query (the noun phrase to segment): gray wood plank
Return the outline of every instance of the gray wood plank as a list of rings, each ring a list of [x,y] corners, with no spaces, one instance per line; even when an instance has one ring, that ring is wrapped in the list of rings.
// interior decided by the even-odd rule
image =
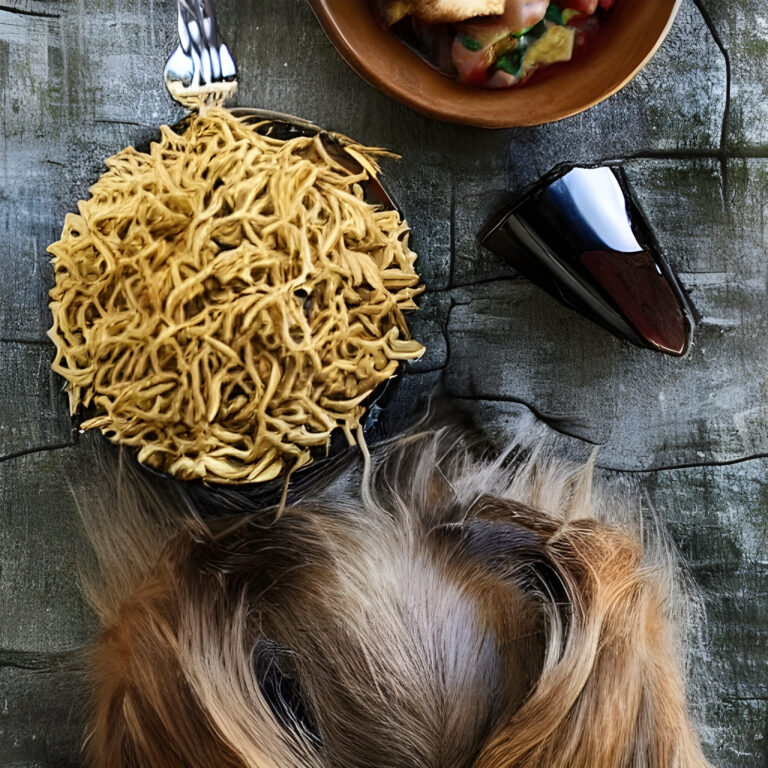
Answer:
[[[579,457],[601,442],[600,464],[632,493],[647,496],[671,531],[704,594],[711,624],[693,669],[712,683],[703,687],[707,748],[717,766],[755,768],[768,764],[765,552],[768,520],[764,459],[724,467],[709,466],[768,452],[766,417],[766,189],[768,161],[729,160],[725,186],[718,154],[727,91],[725,61],[693,0],[685,0],[669,38],[647,69],[624,91],[580,117],[541,128],[492,132],[436,123],[401,107],[365,84],[336,55],[303,0],[251,3],[217,0],[220,23],[242,69],[239,103],[292,112],[403,155],[403,161],[384,163],[389,184],[413,228],[420,269],[430,289],[412,323],[414,333],[428,344],[428,354],[405,374],[397,396],[416,411],[443,383],[489,429],[506,435],[516,425],[536,430],[544,421],[560,431],[560,448]],[[103,170],[103,159],[126,145],[149,141],[159,124],[180,116],[161,85],[162,64],[175,43],[175,4],[170,0],[5,0],[0,11],[0,363],[0,458],[37,450],[0,463],[0,757],[0,767],[77,765],[81,722],[70,706],[80,678],[56,653],[85,643],[95,631],[76,585],[77,522],[66,484],[91,466],[84,448],[47,449],[71,441],[65,398],[46,368],[53,350],[43,343],[49,323],[46,294],[52,277],[44,247],[57,236],[64,217]],[[562,308],[477,245],[475,234],[507,196],[560,162],[589,162],[632,155],[627,171],[663,245],[704,317],[695,348],[686,361],[674,361],[626,346]],[[703,0],[733,58],[729,149],[739,154],[764,153],[768,143],[765,73],[768,57],[764,0]],[[701,466],[658,472],[642,470],[689,463]],[[701,155],[700,159],[663,160],[665,155]]]
[[[768,472],[768,462],[762,459],[725,467],[700,467],[680,471],[644,474],[630,487],[644,492],[657,512],[665,521],[703,594],[708,622],[693,667],[696,694],[704,699],[704,717],[709,726],[703,735],[716,766],[764,766],[768,757],[766,725],[768,721],[768,627],[764,621],[768,611],[768,515],[768,498],[765,480]]]
[[[9,768],[74,768],[80,764],[80,744],[85,728],[84,712],[87,700],[87,694],[82,675],[72,668],[73,662],[69,657],[27,657],[19,658],[13,665],[0,665],[0,690],[3,704],[0,708],[0,764]]]
[[[676,360],[625,345],[566,309],[522,280],[508,280],[461,291],[448,326],[452,354],[446,374],[447,392],[458,397],[525,401],[549,423],[570,434],[603,446],[603,460],[607,466],[629,469],[671,466],[715,460],[728,461],[766,452],[768,445],[764,383],[766,379],[766,353],[763,336],[753,341],[749,328],[726,335],[705,325],[699,329],[697,345],[686,360]]]
[[[3,372],[0,382],[0,461],[17,454],[71,444],[73,437],[68,401],[64,393],[62,380],[49,369],[54,355],[52,344],[31,344],[12,342],[0,342],[0,368]]]
[[[449,324],[451,355],[447,376],[447,391],[458,396],[523,401],[554,425],[573,435],[603,445],[602,460],[608,467],[635,469],[734,460],[768,452],[765,387],[768,371],[765,295],[768,268],[764,257],[768,244],[764,230],[754,225],[766,216],[765,203],[758,191],[765,186],[766,161],[733,161],[728,201],[722,199],[716,168],[709,162],[644,161],[629,164],[630,176],[672,262],[678,269],[702,316],[694,347],[686,360],[677,360],[629,347],[564,308],[520,277],[457,290]]]
[[[0,618],[0,648],[4,652],[29,652],[42,653],[68,650],[79,646],[93,636],[94,625],[90,611],[85,605],[79,589],[79,564],[84,551],[80,525],[70,487],[81,488],[92,461],[88,448],[81,446],[20,457],[0,463]]]
[[[720,0],[702,0],[731,58],[731,96],[728,145],[729,149],[736,152],[764,151],[768,146],[768,84],[763,74],[768,67],[768,28],[766,24],[766,10],[764,0],[741,0],[737,3],[725,3]]]
[[[51,275],[41,254],[60,228],[51,188],[61,162],[61,150],[47,141],[50,134],[44,125],[51,107],[46,106],[46,99],[61,83],[61,73],[50,73],[48,53],[57,34],[59,20],[54,17],[19,15],[0,9],[0,89],[2,108],[0,112],[0,133],[2,140],[0,155],[0,320],[0,338],[38,338],[48,323],[45,298]]]
[[[451,296],[446,292],[425,293],[419,301],[419,310],[408,315],[407,320],[413,337],[422,343],[426,348],[424,355],[420,360],[410,362],[407,367],[408,371],[419,372],[443,370],[448,362],[448,344],[446,334],[446,324],[450,310]]]

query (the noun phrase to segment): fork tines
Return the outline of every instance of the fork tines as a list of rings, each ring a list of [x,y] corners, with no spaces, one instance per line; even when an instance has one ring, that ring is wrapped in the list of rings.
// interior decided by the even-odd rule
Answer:
[[[220,36],[210,0],[178,0],[178,27],[180,43],[168,59],[165,69],[165,78],[168,89],[174,99],[186,106],[196,107],[213,103],[222,103],[234,93],[237,87],[236,78],[237,70],[232,55]]]

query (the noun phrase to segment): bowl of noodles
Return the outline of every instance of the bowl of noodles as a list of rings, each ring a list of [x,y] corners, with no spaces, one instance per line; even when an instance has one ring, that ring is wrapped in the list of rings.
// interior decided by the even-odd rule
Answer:
[[[404,313],[416,308],[415,297],[422,291],[406,224],[380,185],[377,158],[383,153],[306,124],[302,129],[242,112],[213,109],[191,116],[174,128],[166,126],[146,153],[129,147],[106,161],[107,170],[90,189],[91,196],[66,218],[61,239],[50,247],[56,281],[50,293],[53,324],[49,334],[57,350],[52,368],[65,379],[72,412],[84,430],[99,429],[110,441],[136,449],[140,464],[176,478],[221,486],[286,482],[293,472],[325,456],[335,434],[351,443],[362,439],[367,407],[404,362],[420,357],[425,348],[410,336]]]

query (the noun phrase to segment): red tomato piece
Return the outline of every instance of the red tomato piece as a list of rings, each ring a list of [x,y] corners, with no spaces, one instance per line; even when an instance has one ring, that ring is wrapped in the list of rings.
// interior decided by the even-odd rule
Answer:
[[[598,0],[558,0],[557,4],[562,8],[566,8],[574,10],[587,15],[591,15],[594,14],[598,6]]]
[[[517,33],[532,27],[544,18],[549,4],[548,0],[508,0],[505,13],[498,16],[479,17],[457,25],[456,28],[459,33],[476,40],[484,46],[495,42],[513,33]]]
[[[569,20],[568,25],[576,30],[575,47],[580,48],[591,45],[594,40],[598,35],[601,25],[599,20],[596,16],[578,15]]]
[[[490,76],[489,71],[500,52],[497,46],[504,50],[504,41],[512,34],[533,26],[544,18],[549,4],[548,0],[507,0],[505,14],[474,19],[456,26],[457,35],[451,49],[451,58],[460,82],[473,85],[484,85]],[[462,40],[470,40],[473,47],[480,46],[476,51],[466,47]],[[505,78],[499,76],[490,87],[498,87],[496,84]]]
[[[516,77],[500,69],[497,69],[485,84],[485,88],[496,89],[501,89],[510,87],[516,85],[520,82]]]
[[[461,40],[461,34],[454,39],[451,50],[451,59],[457,71],[457,78],[460,82],[471,85],[483,85],[488,77],[488,71],[494,61],[494,50],[492,45],[473,51],[465,47]]]

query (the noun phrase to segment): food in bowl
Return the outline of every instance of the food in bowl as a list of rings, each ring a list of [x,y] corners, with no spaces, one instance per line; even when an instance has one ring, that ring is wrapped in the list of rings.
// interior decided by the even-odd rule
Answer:
[[[365,189],[377,179],[379,152],[327,133],[283,139],[270,135],[269,124],[253,125],[220,108],[192,116],[181,128],[162,127],[160,140],[146,154],[129,147],[106,161],[107,171],[90,190],[92,197],[66,218],[61,240],[51,246],[56,282],[50,294],[53,326],[49,334],[57,348],[53,369],[66,380],[72,412],[83,415],[82,429],[100,428],[111,441],[137,448],[139,461],[177,477],[221,483],[262,482],[289,475],[328,445],[332,431],[340,427],[351,440],[365,412],[365,400],[407,360],[420,357],[425,348],[410,336],[403,312],[416,308],[414,297],[422,290],[408,243],[409,230],[397,211],[367,201]]]
[[[570,61],[575,51],[592,47],[607,13],[614,7],[614,0],[487,0],[374,0],[375,11],[383,23],[438,70],[464,84],[489,88],[506,88],[523,84],[540,68],[551,64]]]

